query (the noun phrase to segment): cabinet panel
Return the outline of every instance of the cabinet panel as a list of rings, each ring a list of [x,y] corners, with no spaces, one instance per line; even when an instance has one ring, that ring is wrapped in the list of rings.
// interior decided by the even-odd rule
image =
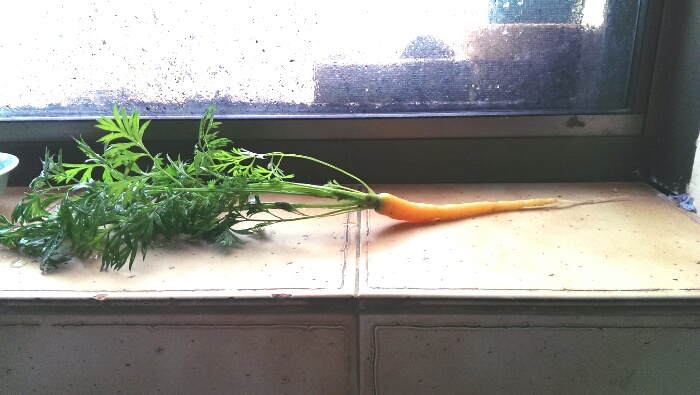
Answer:
[[[458,393],[487,394],[508,393],[569,394],[584,393],[659,394],[700,393],[700,377],[696,374],[700,367],[700,330],[696,328],[590,327],[510,327],[377,325],[372,329],[371,352],[364,361],[370,364],[370,377],[362,382],[364,390],[381,394]]]
[[[152,323],[136,320],[120,320],[116,323],[104,323],[115,317],[92,318],[86,315],[87,324],[78,322],[0,325],[0,357],[0,393],[166,393],[170,394],[257,393],[321,393],[334,394],[357,393],[355,329],[346,322],[325,322],[318,320],[302,323],[253,317],[245,322],[229,318],[229,324],[220,318],[200,323]]]

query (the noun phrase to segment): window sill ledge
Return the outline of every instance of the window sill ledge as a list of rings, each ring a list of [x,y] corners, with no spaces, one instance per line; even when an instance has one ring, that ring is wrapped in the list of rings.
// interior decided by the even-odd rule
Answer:
[[[473,299],[496,298],[519,299],[694,299],[700,297],[700,221],[696,215],[684,212],[648,186],[637,183],[580,183],[560,184],[386,185],[375,188],[414,200],[439,203],[557,196],[573,200],[629,195],[628,200],[566,208],[530,210],[420,226],[396,222],[370,212],[279,225],[269,228],[262,238],[252,239],[242,248],[224,248],[181,241],[161,244],[149,253],[144,262],[137,259],[132,270],[100,272],[99,258],[78,259],[42,275],[36,262],[0,246],[0,299],[70,299],[125,300],[262,298],[454,298]],[[8,215],[24,190],[10,187],[0,199],[0,213]]]

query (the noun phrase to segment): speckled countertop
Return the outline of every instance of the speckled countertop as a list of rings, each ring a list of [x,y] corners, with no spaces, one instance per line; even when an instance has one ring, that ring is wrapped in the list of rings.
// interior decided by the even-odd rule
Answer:
[[[355,297],[543,298],[700,298],[700,219],[694,214],[685,212],[646,185],[634,183],[563,184],[384,185],[374,188],[419,201],[440,203],[485,200],[502,200],[556,196],[572,200],[624,196],[630,199],[601,204],[519,211],[450,222],[416,225],[400,223],[371,212],[282,224],[269,227],[261,237],[250,239],[243,248],[227,248],[182,240],[160,243],[142,262],[138,258],[132,270],[100,272],[100,257],[77,259],[43,274],[34,260],[0,246],[0,298],[7,299],[99,299]],[[7,215],[21,197],[22,189],[10,188],[0,198],[0,213]]]

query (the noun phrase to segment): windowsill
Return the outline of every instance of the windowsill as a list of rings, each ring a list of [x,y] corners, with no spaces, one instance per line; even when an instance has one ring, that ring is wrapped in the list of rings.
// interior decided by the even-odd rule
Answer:
[[[67,299],[276,298],[420,297],[473,298],[551,298],[555,299],[618,298],[700,298],[700,220],[695,215],[684,212],[648,186],[636,183],[588,183],[574,184],[391,185],[374,188],[415,200],[438,203],[556,196],[575,200],[629,195],[628,200],[558,209],[541,209],[499,214],[465,220],[417,226],[394,221],[371,212],[270,226],[262,238],[250,239],[243,248],[231,248],[184,241],[165,242],[150,251],[144,262],[137,258],[132,270],[100,272],[99,258],[78,259],[42,275],[37,262],[0,246],[0,299]],[[0,199],[0,213],[7,215],[22,195],[21,188],[9,188]]]

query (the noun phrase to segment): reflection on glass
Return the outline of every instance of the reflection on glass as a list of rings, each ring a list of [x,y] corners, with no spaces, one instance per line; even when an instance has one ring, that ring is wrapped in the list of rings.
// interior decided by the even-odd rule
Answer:
[[[570,112],[617,111],[625,108],[634,49],[639,3],[632,0],[473,0],[465,2],[436,1],[406,6],[401,3],[359,0],[340,7],[334,2],[309,1],[233,2],[201,2],[183,7],[178,1],[46,2],[37,7],[15,2],[4,5],[6,15],[23,15],[0,24],[0,66],[0,118],[47,116],[90,116],[109,111],[114,103],[138,108],[147,115],[198,116],[213,102],[221,115],[354,114],[515,111],[530,113],[553,111]]]

